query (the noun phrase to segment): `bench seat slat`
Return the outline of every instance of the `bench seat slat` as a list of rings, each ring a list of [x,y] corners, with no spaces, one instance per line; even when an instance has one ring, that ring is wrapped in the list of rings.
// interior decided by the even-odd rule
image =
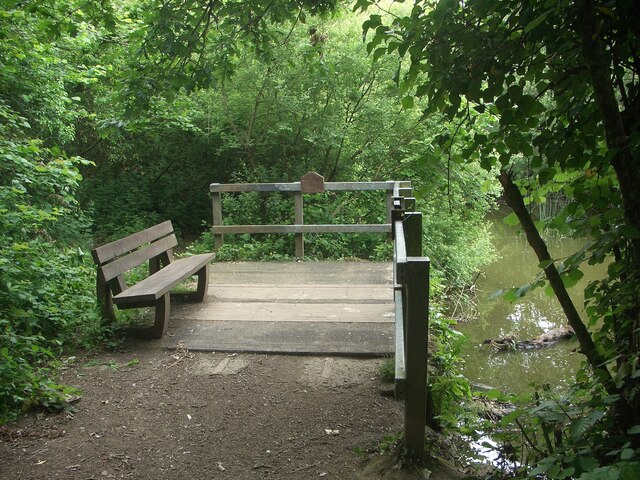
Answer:
[[[143,244],[147,243],[167,235],[173,233],[172,223],[169,220],[123,238],[96,248],[92,252],[94,260],[99,266],[113,259],[138,247]]]
[[[162,269],[119,294],[114,296],[113,300],[117,305],[136,304],[143,302],[149,302],[150,304],[161,297],[181,282],[195,273],[210,262],[216,255],[212,253],[207,253],[184,258],[175,261]]]
[[[177,246],[177,240],[175,235],[170,235],[143,247],[127,255],[121,257],[103,266],[102,270],[105,280],[108,281],[140,265],[146,261],[159,255]]]

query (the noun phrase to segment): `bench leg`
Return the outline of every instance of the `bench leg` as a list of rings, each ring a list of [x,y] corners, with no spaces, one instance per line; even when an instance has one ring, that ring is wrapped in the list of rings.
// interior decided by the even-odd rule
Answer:
[[[197,289],[196,296],[195,300],[199,302],[203,301],[206,295],[208,287],[209,279],[209,272],[208,265],[206,265],[201,269],[197,272],[198,278],[198,284]]]
[[[152,338],[161,338],[166,332],[169,324],[170,302],[170,293],[168,292],[155,302],[155,318],[153,327],[151,327],[150,336]]]
[[[208,289],[209,277],[209,273],[208,268],[206,265],[196,272],[198,278],[197,291],[181,292],[172,292],[174,300],[179,301],[189,301],[202,302],[206,295]]]
[[[154,326],[134,327],[127,330],[132,335],[138,338],[149,339],[158,339],[162,337],[167,330],[169,322],[170,304],[170,294],[168,291],[166,294],[154,302],[155,313]],[[139,305],[135,307],[144,306],[150,306],[148,305]]]
[[[100,277],[98,277],[96,286],[97,296],[103,318],[107,320],[112,323],[116,320],[113,304],[112,295],[111,291],[107,283],[103,281]]]

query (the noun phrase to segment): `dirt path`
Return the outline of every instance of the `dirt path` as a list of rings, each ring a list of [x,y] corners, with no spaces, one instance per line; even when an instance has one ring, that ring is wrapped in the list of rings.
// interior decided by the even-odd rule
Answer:
[[[367,453],[386,437],[402,430],[402,404],[380,393],[389,388],[376,375],[380,360],[337,358],[164,351],[149,343],[128,343],[124,352],[77,359],[62,375],[61,382],[80,388],[82,393],[74,414],[29,415],[12,426],[5,426],[0,441],[0,478],[7,479],[224,479],[333,479],[378,478],[371,467],[364,471]],[[386,474],[385,478],[405,478]]]

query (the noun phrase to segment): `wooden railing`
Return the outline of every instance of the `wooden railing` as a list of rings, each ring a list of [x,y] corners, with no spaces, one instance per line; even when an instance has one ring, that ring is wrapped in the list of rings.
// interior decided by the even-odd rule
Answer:
[[[394,186],[392,215],[394,248],[393,270],[394,276],[395,328],[395,396],[405,400],[404,438],[405,448],[410,456],[420,458],[424,453],[425,425],[432,426],[433,418],[431,403],[427,389],[428,320],[429,316],[429,280],[430,260],[422,255],[422,213],[414,211],[415,202],[409,182],[396,182]]]
[[[301,182],[283,183],[261,183],[227,184],[211,183],[210,188],[212,198],[214,246],[216,250],[222,246],[224,241],[224,234],[247,233],[251,234],[264,233],[295,234],[295,249],[297,257],[304,257],[304,233],[391,233],[391,220],[392,200],[394,181],[378,182],[324,182],[323,177],[314,172],[309,172],[301,178]],[[387,223],[381,224],[304,224],[304,210],[303,195],[332,191],[376,191],[386,191]],[[291,192],[294,197],[294,224],[282,225],[223,225],[222,196],[226,192]]]
[[[395,396],[405,401],[404,438],[406,452],[413,457],[423,457],[425,425],[431,426],[433,420],[431,403],[427,389],[428,323],[429,315],[429,278],[430,260],[422,255],[422,213],[415,211],[415,203],[410,182],[325,182],[320,175],[310,172],[301,178],[301,182],[285,183],[221,184],[215,183],[210,185],[213,207],[213,225],[212,230],[216,249],[223,245],[223,234],[240,233],[296,233],[296,256],[304,256],[304,233],[334,233],[379,232],[391,234],[394,242],[394,256],[393,261],[395,316]],[[304,224],[303,195],[329,191],[370,191],[381,190],[386,192],[387,224],[333,224],[329,225]],[[222,192],[275,192],[290,192],[294,195],[295,225],[223,225],[222,206]]]

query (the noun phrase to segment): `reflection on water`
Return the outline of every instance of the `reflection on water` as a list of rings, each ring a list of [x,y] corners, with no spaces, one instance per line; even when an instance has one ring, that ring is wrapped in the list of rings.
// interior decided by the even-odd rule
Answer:
[[[498,260],[486,267],[478,281],[479,319],[458,326],[468,339],[463,355],[465,359],[464,375],[473,383],[478,383],[516,393],[527,391],[531,383],[547,383],[560,387],[572,378],[583,359],[582,355],[573,351],[577,348],[576,340],[564,341],[545,349],[508,352],[495,352],[491,347],[481,344],[486,339],[512,336],[518,340],[530,339],[552,329],[566,325],[566,319],[556,298],[547,296],[543,288],[536,289],[517,302],[509,303],[500,298],[490,299],[491,294],[500,289],[523,285],[533,280],[539,271],[537,260],[523,235],[518,235],[516,229],[505,225],[499,219],[494,222],[494,243],[499,255]],[[547,243],[551,255],[560,259],[578,250],[582,245],[580,240],[561,238],[548,238]],[[583,290],[588,281],[603,275],[607,269],[603,266],[597,266],[585,271],[585,277],[570,292],[576,306],[580,310],[583,304]]]

